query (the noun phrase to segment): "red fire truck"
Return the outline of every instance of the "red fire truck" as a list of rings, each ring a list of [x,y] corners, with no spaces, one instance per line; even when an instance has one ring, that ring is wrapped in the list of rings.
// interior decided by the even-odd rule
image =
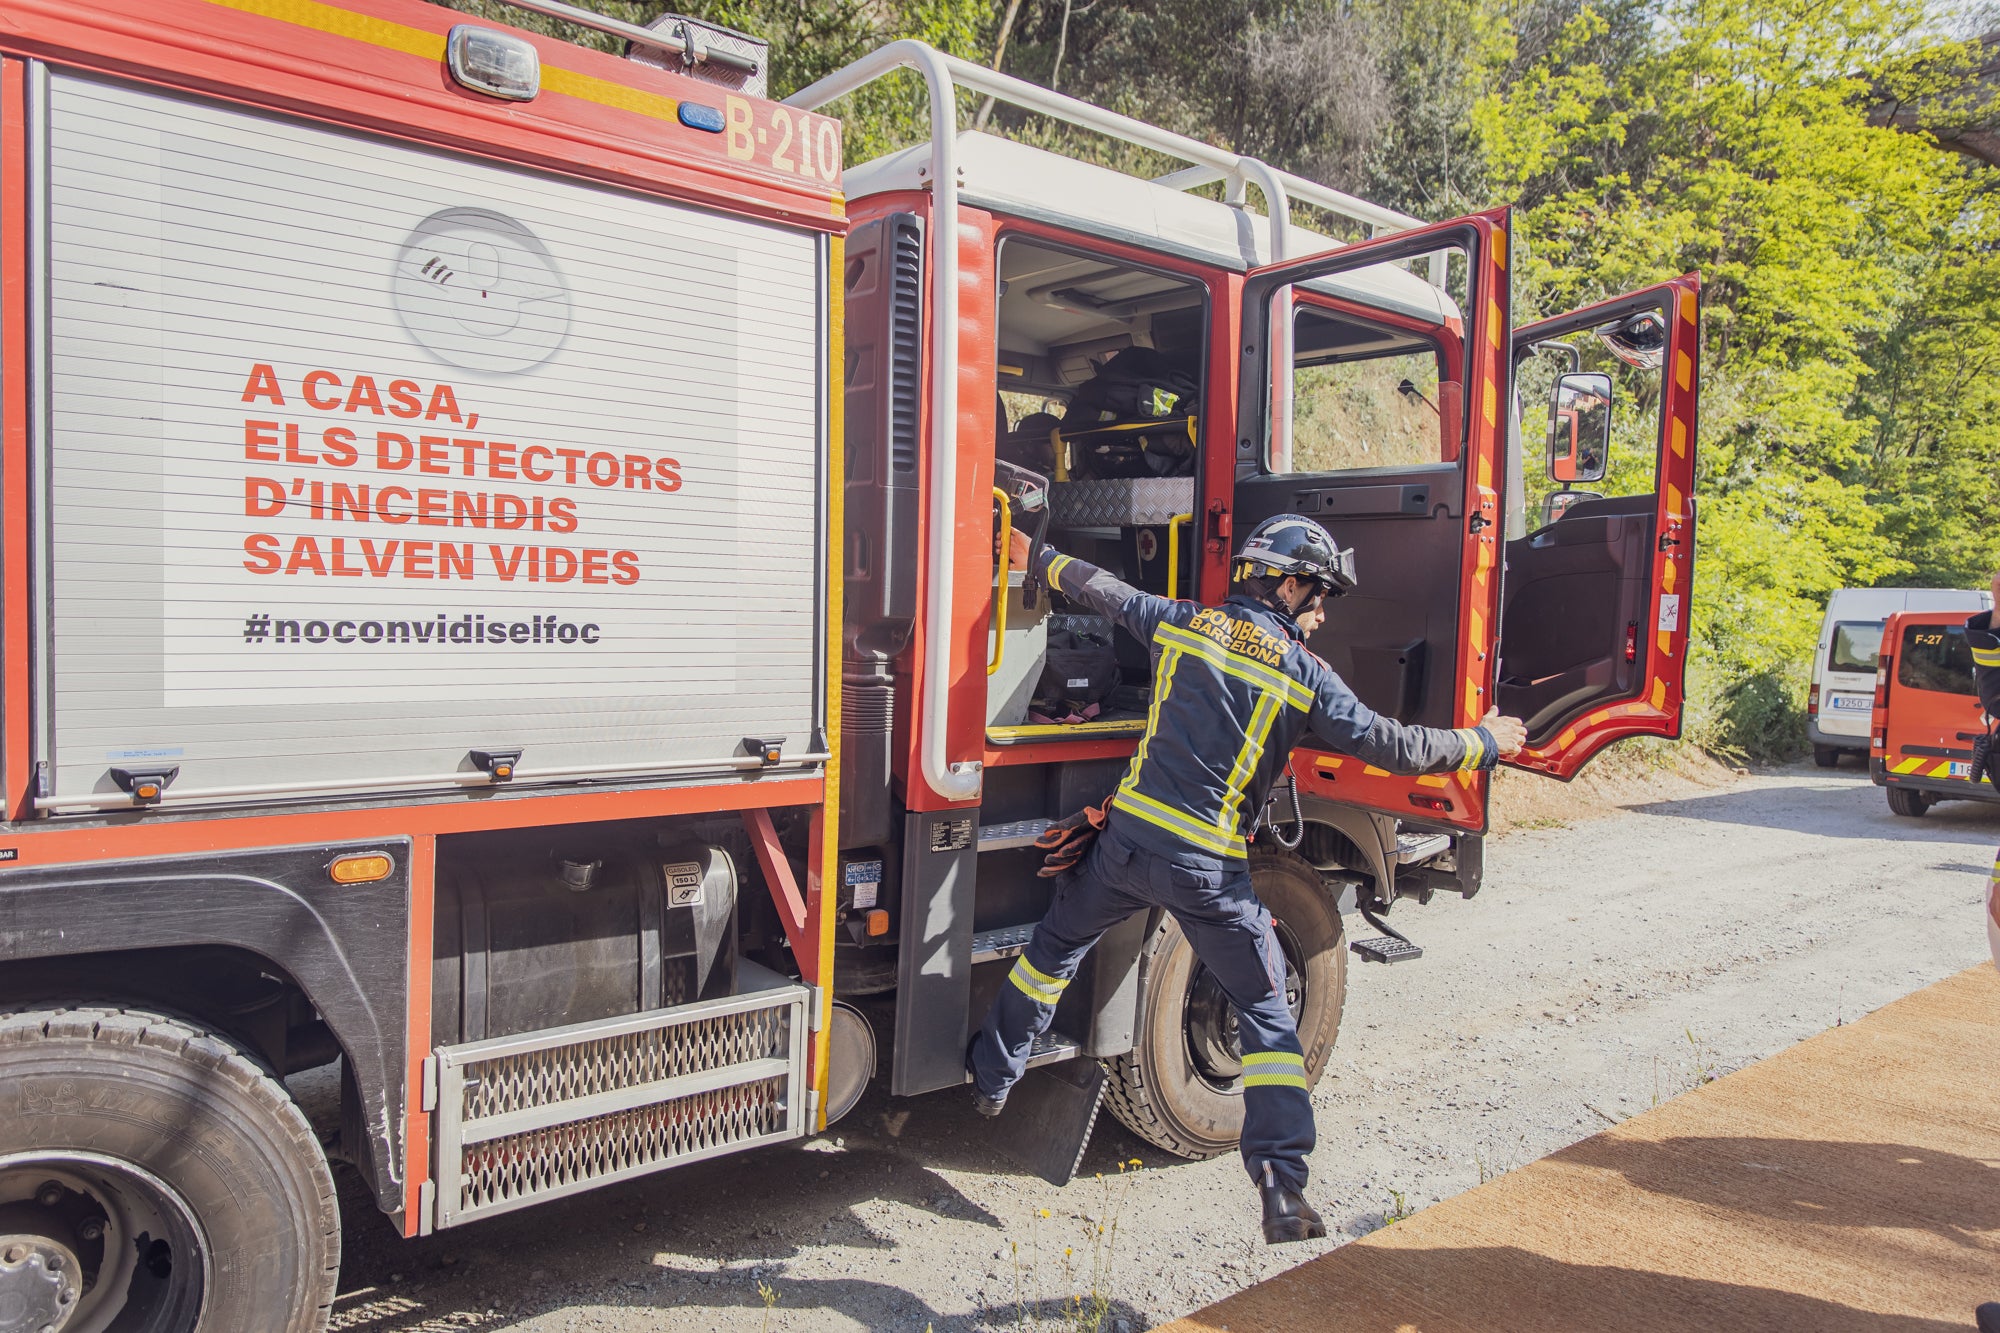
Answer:
[[[1145,651],[996,570],[995,538],[1017,521],[1151,589],[1218,597],[1234,533],[1279,510],[1314,513],[1357,549],[1363,581],[1316,642],[1369,703],[1411,721],[1463,726],[1495,704],[1530,721],[1522,766],[1565,778],[1615,738],[1678,730],[1691,562],[1698,283],[1690,277],[1526,329],[1510,323],[1505,212],[1426,226],[1262,165],[901,42],[781,104],[764,97],[762,44],[688,19],[637,28],[543,0],[518,2],[628,41],[626,59],[405,0],[0,0],[0,1002],[0,1306],[52,1330],[307,1330],[323,1326],[340,1259],[329,1159],[349,1162],[402,1233],[414,1236],[682,1163],[815,1133],[880,1073],[898,1096],[958,1085],[966,1033],[1048,899],[1029,844],[1046,823],[1104,795],[1134,747],[1147,704]],[[1336,1034],[1347,949],[1342,914],[1479,888],[1486,778],[1402,778],[1306,751],[1257,855],[1258,886],[1279,915],[1315,1077]],[[1192,1157],[1235,1140],[1236,1047],[1226,1003],[1169,922],[1135,919],[1099,949],[1040,1056],[1041,1168],[1067,1175],[1101,1097],[1140,1134]],[[1562,516],[1528,529],[1515,368],[1573,398],[1613,387],[1589,332],[1608,332],[1635,441],[1606,495],[1565,489]],[[931,141],[845,173],[839,123],[817,109],[896,69],[916,70],[931,96]],[[961,90],[1108,136],[1163,167],[1149,180],[958,128]],[[321,1066],[339,1071],[339,1124],[308,1124],[283,1080]],[[1354,947],[1386,961],[1416,949],[1378,933]],[[1374,234],[1347,245],[1304,222]]]

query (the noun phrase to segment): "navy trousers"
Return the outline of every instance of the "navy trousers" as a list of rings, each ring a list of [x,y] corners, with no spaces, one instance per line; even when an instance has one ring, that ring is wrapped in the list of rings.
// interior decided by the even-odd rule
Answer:
[[[996,999],[970,1051],[971,1072],[982,1095],[1001,1097],[1022,1075],[1034,1039],[1047,1029],[1057,1004],[1085,954],[1110,927],[1137,911],[1158,907],[1171,913],[1237,1010],[1244,1063],[1242,1157],[1253,1180],[1261,1181],[1267,1163],[1278,1181],[1302,1191],[1307,1181],[1306,1159],[1316,1139],[1300,1040],[1284,996],[1284,962],[1269,912],[1256,897],[1246,869],[1197,852],[1155,853],[1122,835],[1116,812],[1078,869],[1061,879],[1053,902]]]

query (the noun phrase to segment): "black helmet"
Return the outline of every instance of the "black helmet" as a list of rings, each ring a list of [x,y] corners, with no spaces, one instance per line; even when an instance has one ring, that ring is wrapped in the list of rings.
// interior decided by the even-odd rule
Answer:
[[[1295,514],[1282,514],[1263,520],[1247,537],[1232,566],[1232,580],[1237,582],[1293,576],[1317,585],[1324,594],[1338,596],[1356,587],[1352,549],[1340,550],[1327,532],[1317,521]]]

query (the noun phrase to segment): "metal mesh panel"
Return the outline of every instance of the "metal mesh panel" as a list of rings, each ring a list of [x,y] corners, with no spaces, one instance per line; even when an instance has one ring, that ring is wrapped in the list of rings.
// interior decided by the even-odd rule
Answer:
[[[462,1114],[467,1123],[511,1112],[525,1110],[760,1059],[786,1058],[790,1047],[791,1011],[789,1007],[726,1015],[466,1064]]]
[[[738,976],[765,983],[752,992],[646,1013],[437,1050],[436,1226],[445,1227],[645,1172],[806,1133],[806,989],[745,961]]]
[[[655,1169],[696,1154],[704,1155],[783,1133],[787,1118],[787,1078],[777,1077],[680,1098],[627,1111],[469,1145],[464,1149],[458,1194],[459,1217],[595,1183],[601,1179]]]

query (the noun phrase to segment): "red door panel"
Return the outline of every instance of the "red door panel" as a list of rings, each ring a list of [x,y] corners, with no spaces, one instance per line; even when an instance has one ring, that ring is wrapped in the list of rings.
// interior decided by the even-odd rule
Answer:
[[[1365,592],[1372,563],[1380,587],[1420,561],[1426,574],[1397,596],[1422,600],[1425,628],[1404,664],[1413,720],[1442,727],[1474,726],[1490,706],[1494,639],[1499,603],[1499,536],[1511,365],[1509,353],[1509,214],[1496,210],[1416,229],[1302,260],[1254,269],[1246,276],[1241,310],[1242,360],[1239,382],[1238,457],[1249,468],[1236,483],[1234,529],[1242,535],[1263,517],[1305,506],[1308,512],[1344,515],[1350,531],[1367,532],[1371,543],[1359,575]],[[1272,471],[1261,459],[1289,457],[1288,425],[1274,410],[1273,384],[1290,383],[1289,309],[1278,305],[1291,285],[1403,259],[1422,273],[1424,258],[1446,248],[1467,256],[1470,284],[1464,308],[1430,329],[1442,341],[1438,411],[1459,428],[1438,463],[1393,477]],[[1309,739],[1293,763],[1303,793],[1390,815],[1475,831],[1485,828],[1488,779],[1484,773],[1412,776],[1392,775],[1351,757],[1313,750]],[[1370,297],[1360,289],[1339,301],[1363,321],[1369,319]],[[1398,316],[1385,308],[1378,323],[1395,327]],[[1286,322],[1273,321],[1273,306],[1286,311]],[[1332,618],[1325,633],[1341,632]]]
[[[1664,318],[1658,440],[1651,489],[1576,504],[1523,539],[1508,543],[1496,694],[1503,711],[1517,712],[1529,721],[1529,743],[1511,762],[1514,766],[1567,780],[1609,743],[1628,736],[1678,737],[1682,723],[1694,552],[1694,486],[1699,365],[1699,275],[1690,275],[1514,331],[1512,345],[1519,356],[1533,344],[1587,332],[1653,309]]]

